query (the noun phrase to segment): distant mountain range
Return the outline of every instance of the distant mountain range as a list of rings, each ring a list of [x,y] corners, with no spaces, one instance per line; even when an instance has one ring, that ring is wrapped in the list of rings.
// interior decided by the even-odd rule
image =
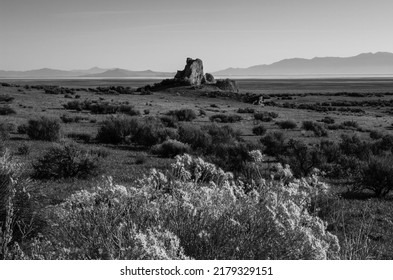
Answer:
[[[230,68],[212,73],[213,75],[222,77],[239,76],[274,76],[297,75],[301,76],[306,75],[326,75],[345,76],[354,75],[365,76],[382,75],[393,76],[393,53],[383,52],[365,53],[350,57],[316,57],[311,59],[297,58],[285,59],[271,64],[257,65],[246,68]],[[149,70],[141,71],[134,71],[116,68],[107,69],[95,67],[85,70],[73,70],[69,71],[45,68],[36,70],[22,71],[8,71],[0,70],[0,78],[71,78],[75,77],[90,78],[119,78],[134,77],[161,78],[173,77],[176,73],[164,72],[157,72]]]
[[[34,70],[24,71],[8,71],[0,70],[0,78],[73,78],[80,77],[91,78],[95,77],[100,78],[110,78],[143,77],[151,78],[160,77],[173,77],[176,73],[162,72],[155,72],[150,70],[140,71],[132,71],[118,68],[106,69],[95,67],[85,70],[73,70],[69,71],[53,69],[46,68]]]
[[[257,65],[246,68],[230,68],[212,73],[216,76],[251,76],[274,75],[335,75],[339,76],[352,75],[361,75],[365,76],[370,75],[393,75],[393,53],[383,52],[379,52],[375,53],[365,53],[351,57],[317,57],[310,59],[296,58],[286,59],[267,65]]]

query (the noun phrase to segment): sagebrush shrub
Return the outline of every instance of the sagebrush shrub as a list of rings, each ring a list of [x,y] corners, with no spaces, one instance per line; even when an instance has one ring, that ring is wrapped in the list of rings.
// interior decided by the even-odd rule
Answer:
[[[178,110],[173,110],[168,112],[167,115],[176,117],[178,121],[191,121],[197,118],[197,115],[195,111],[191,109],[180,109]]]
[[[243,118],[239,115],[235,115],[219,114],[215,114],[210,117],[210,120],[213,122],[227,123],[231,123],[240,122],[242,119]]]
[[[179,135],[179,139],[181,142],[189,144],[194,150],[197,149],[205,149],[210,146],[212,145],[212,138],[209,133],[201,129],[201,127],[195,125],[189,124],[185,124],[181,125],[178,131]]]
[[[158,144],[152,147],[152,152],[162,157],[166,157],[171,158],[177,155],[179,155],[190,152],[190,147],[189,145],[176,140],[170,139],[169,139],[160,144]]]
[[[254,133],[252,134],[258,135],[260,136],[265,134],[267,130],[265,126],[261,125],[260,125],[253,127],[252,131]]]
[[[280,121],[276,123],[281,129],[293,129],[297,128],[297,126],[296,122],[295,122],[291,120],[283,120],[285,121]]]
[[[393,156],[388,156],[378,157],[372,156],[367,162],[362,165],[360,169],[359,180],[359,187],[362,189],[367,189],[373,191],[377,197],[385,197],[393,188]]]
[[[264,146],[264,153],[265,153],[270,156],[277,156],[283,154],[286,150],[287,147],[285,141],[286,140],[284,134],[281,132],[271,132],[266,135],[260,139],[260,141]]]
[[[86,178],[97,175],[102,171],[100,157],[90,150],[87,150],[73,143],[65,143],[56,145],[48,149],[46,153],[39,157],[33,165],[33,172],[32,177],[38,179],[56,179],[76,177],[79,178]]]
[[[16,111],[9,106],[7,105],[5,106],[0,106],[0,115],[9,115],[16,114]]]
[[[275,179],[268,182],[263,180],[255,184],[252,192],[245,193],[240,182],[233,181],[233,176],[198,158],[185,155],[178,156],[169,175],[153,170],[135,185],[126,187],[115,184],[109,179],[90,192],[84,190],[73,195],[65,202],[53,208],[53,223],[47,244],[52,244],[44,254],[67,259],[216,259],[324,259],[335,256],[339,250],[338,238],[326,231],[326,223],[308,211],[312,200],[328,191],[328,186],[320,182],[316,176],[299,180],[293,178],[290,169],[278,166],[274,175]]]
[[[26,131],[27,135],[32,139],[36,140],[51,141],[58,141],[60,138],[61,128],[59,120],[54,118],[44,116],[37,119],[30,119],[27,124]]]
[[[111,117],[103,121],[100,125],[96,138],[100,143],[118,144],[125,141],[128,136],[135,134],[138,128],[138,120],[134,118],[128,118],[119,116],[121,117]]]
[[[302,129],[313,131],[315,136],[317,137],[321,137],[324,136],[324,137],[328,136],[328,132],[327,131],[321,124],[311,121],[303,121],[302,125]]]

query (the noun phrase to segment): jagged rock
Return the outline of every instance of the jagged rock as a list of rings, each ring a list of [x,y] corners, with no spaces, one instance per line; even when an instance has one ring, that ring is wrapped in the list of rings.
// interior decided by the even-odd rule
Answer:
[[[217,80],[215,85],[220,89],[226,91],[238,93],[239,91],[238,87],[235,81],[230,79],[227,79],[223,80]]]
[[[213,75],[209,73],[206,73],[203,78],[202,83],[207,84],[215,84],[216,82],[216,81]]]
[[[175,80],[185,81],[189,83],[191,85],[201,85],[203,77],[204,77],[202,60],[198,59],[187,58],[185,69],[181,71],[177,71],[177,73],[175,76]]]

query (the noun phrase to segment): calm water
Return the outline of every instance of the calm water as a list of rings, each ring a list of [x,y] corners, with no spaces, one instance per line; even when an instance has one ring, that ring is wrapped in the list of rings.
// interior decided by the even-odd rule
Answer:
[[[239,87],[242,92],[275,93],[285,93],[334,92],[393,92],[393,78],[376,77],[368,78],[308,78],[304,79],[292,78],[271,78],[257,79],[244,77],[241,79],[235,79]],[[55,85],[69,87],[85,87],[108,86],[114,85],[123,86],[138,87],[159,82],[161,78],[150,78],[146,79],[142,78],[106,79],[88,79],[74,78],[72,79],[47,79],[43,80],[33,79],[6,79],[0,80],[0,82],[7,82],[25,85]]]

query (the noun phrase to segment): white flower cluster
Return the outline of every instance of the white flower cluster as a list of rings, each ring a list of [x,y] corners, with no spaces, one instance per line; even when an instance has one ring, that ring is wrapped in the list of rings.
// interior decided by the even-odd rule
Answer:
[[[56,227],[63,239],[64,248],[79,256],[83,253],[83,258],[159,258],[242,259],[325,259],[337,253],[339,249],[337,237],[326,231],[326,223],[308,211],[311,202],[317,197],[328,192],[328,186],[320,181],[316,175],[301,179],[295,179],[289,167],[278,165],[271,180],[261,180],[253,184],[251,191],[245,191],[243,182],[235,181],[231,173],[227,173],[214,165],[189,155],[177,156],[171,171],[167,175],[154,169],[134,186],[128,187],[115,185],[110,177],[93,191],[81,191],[73,195],[63,204],[57,207],[58,219]],[[251,155],[255,162],[263,162],[263,155],[258,151],[253,151]],[[63,231],[73,237],[72,242],[62,235]],[[76,244],[83,244],[84,248],[75,249]],[[94,251],[97,246],[101,249],[98,252]]]

